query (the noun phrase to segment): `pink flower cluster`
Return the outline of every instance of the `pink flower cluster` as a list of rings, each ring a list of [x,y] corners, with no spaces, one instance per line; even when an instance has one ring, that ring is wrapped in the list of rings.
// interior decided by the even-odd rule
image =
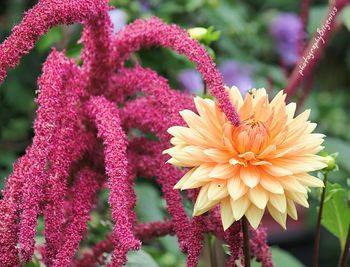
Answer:
[[[114,35],[108,12],[110,8],[105,0],[40,0],[36,6],[27,12],[22,22],[12,30],[12,34],[0,45],[0,84],[5,79],[7,70],[16,66],[22,56],[31,50],[39,38],[55,25],[62,24],[81,23],[84,28],[82,39],[84,46],[81,59],[84,63],[80,67],[61,52],[53,50],[44,64],[42,74],[38,82],[39,87],[37,102],[38,106],[34,127],[35,134],[32,144],[14,166],[13,174],[8,177],[0,204],[0,267],[19,266],[32,258],[35,248],[36,227],[39,216],[43,216],[45,243],[41,251],[46,266],[94,266],[104,260],[106,253],[112,253],[111,266],[121,266],[127,261],[126,252],[140,248],[142,241],[146,242],[154,237],[176,233],[182,251],[188,254],[187,266],[197,266],[201,251],[203,235],[209,232],[224,240],[230,246],[231,258],[228,262],[233,266],[242,255],[240,246],[242,237],[236,223],[225,234],[221,228],[220,215],[215,210],[209,214],[189,219],[182,204],[182,195],[172,188],[183,174],[182,170],[165,163],[168,158],[161,153],[169,144],[168,126],[183,124],[179,111],[185,108],[193,109],[193,102],[190,96],[170,88],[166,79],[159,76],[154,71],[137,66],[125,69],[124,63],[132,53],[143,47],[158,46],[168,47],[186,56],[196,64],[210,91],[218,100],[221,108],[234,125],[239,125],[239,119],[224,89],[222,78],[210,57],[199,43],[189,37],[185,31],[174,25],[167,25],[157,18],[136,21]],[[141,175],[145,177],[156,177],[155,181],[161,186],[171,220],[138,225],[134,209],[136,198],[133,188],[134,178]],[[90,219],[90,213],[96,202],[97,193],[106,182],[110,191],[109,200],[115,225],[111,234],[78,260],[74,258],[80,242],[87,230],[86,222]],[[253,255],[266,266],[272,266],[264,232],[257,232],[251,244]],[[157,141],[131,135],[131,130],[136,128],[145,133],[152,132],[158,137]],[[194,190],[187,195],[188,199],[194,199],[197,194]],[[262,252],[257,246],[266,248]]]

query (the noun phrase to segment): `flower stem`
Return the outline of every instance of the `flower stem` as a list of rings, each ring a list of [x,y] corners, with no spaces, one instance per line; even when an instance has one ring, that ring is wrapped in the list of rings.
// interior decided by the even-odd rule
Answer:
[[[210,235],[208,234],[207,234],[204,239],[203,255],[204,261],[204,267],[212,267],[216,266],[214,264],[212,252],[211,245]]]
[[[322,190],[321,198],[320,203],[320,208],[318,214],[316,230],[316,233],[314,247],[314,253],[313,260],[314,258],[313,267],[317,267],[318,265],[319,248],[320,238],[321,220],[322,219],[323,207],[325,195],[327,184],[327,174],[325,174],[324,179],[324,185],[325,185]]]
[[[244,259],[245,267],[249,267],[251,266],[250,261],[251,260],[250,253],[249,239],[248,224],[246,217],[244,216],[241,220],[242,225],[243,239],[243,243]]]
[[[339,265],[337,266],[342,267],[346,267],[348,255],[349,255],[350,245],[350,226],[349,224],[348,231],[348,232],[345,246],[343,251],[342,251],[339,263]]]

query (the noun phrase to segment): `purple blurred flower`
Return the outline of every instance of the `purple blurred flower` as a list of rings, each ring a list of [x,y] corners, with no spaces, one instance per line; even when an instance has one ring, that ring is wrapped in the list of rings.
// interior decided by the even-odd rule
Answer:
[[[140,0],[139,2],[139,6],[142,13],[144,13],[149,12],[152,6],[151,5],[150,1],[146,0]]]
[[[290,65],[294,65],[298,61],[299,55],[299,46],[300,34],[302,30],[302,23],[300,17],[293,13],[280,13],[272,22],[270,25],[270,32],[274,38],[277,50],[282,59],[284,64]]]
[[[127,13],[120,9],[114,9],[109,11],[109,15],[113,25],[113,32],[114,34],[126,26],[127,22]]]
[[[178,82],[180,83],[182,89],[184,89],[190,92],[195,94],[202,93],[204,90],[204,85],[201,74],[196,70],[194,69],[186,69],[182,71],[181,71],[177,78],[178,78]]]
[[[222,75],[223,75],[223,79],[225,84],[230,87],[233,86],[237,86],[244,96],[245,92],[252,88],[252,79],[251,81],[252,68],[241,64],[238,62],[233,60],[229,60],[219,65],[219,69]]]

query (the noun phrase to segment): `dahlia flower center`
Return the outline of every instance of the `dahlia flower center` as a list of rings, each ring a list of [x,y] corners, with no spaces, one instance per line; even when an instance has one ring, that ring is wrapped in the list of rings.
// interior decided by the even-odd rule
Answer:
[[[238,140],[237,150],[245,160],[249,160],[252,155],[243,155],[250,151],[255,155],[262,151],[266,146],[268,144],[269,134],[268,130],[264,123],[254,118],[249,118],[249,119],[242,121],[241,125],[233,131],[233,140]]]

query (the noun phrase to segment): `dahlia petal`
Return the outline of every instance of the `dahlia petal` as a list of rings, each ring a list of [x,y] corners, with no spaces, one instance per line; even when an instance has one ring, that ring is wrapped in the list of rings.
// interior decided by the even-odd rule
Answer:
[[[285,95],[284,97],[283,90],[280,90],[272,100],[271,99],[270,105],[272,106],[276,106],[280,103],[284,103]]]
[[[233,210],[234,217],[236,221],[240,220],[244,214],[245,214],[251,203],[247,195],[245,195],[240,198],[236,200],[231,199],[232,212]]]
[[[275,179],[272,177],[268,175],[264,175],[260,181],[260,185],[270,192],[273,193],[278,194],[282,194],[284,193],[284,189],[280,182]]]
[[[203,128],[199,128],[198,131],[201,135],[204,140],[207,140],[211,145],[216,147],[220,149],[225,149],[225,147],[222,141],[218,137],[221,134],[217,134],[218,136],[216,136],[214,131],[209,131]]]
[[[199,97],[195,97],[194,99],[195,105],[199,114],[203,119],[207,126],[206,128],[210,127],[209,128],[214,131],[213,132],[217,131],[221,131],[221,127],[217,119],[215,109],[215,105],[213,101],[209,99],[203,99]]]
[[[268,210],[270,214],[274,219],[276,221],[286,230],[286,223],[287,213],[285,212],[283,213],[278,210],[272,205],[269,203],[267,206]]]
[[[214,200],[223,199],[223,198],[228,196],[227,184],[226,180],[222,181],[214,181],[210,183],[208,191],[208,197],[210,200]]]
[[[190,177],[190,178],[185,181],[181,188],[181,190],[183,190],[194,189],[202,186],[207,184],[207,181],[199,180],[195,180]]]
[[[240,198],[247,192],[247,188],[240,178],[236,177],[228,180],[227,187],[228,187],[228,191],[230,195],[233,200],[236,200]]]
[[[307,191],[305,187],[301,184],[299,183],[297,179],[292,176],[288,176],[284,177],[278,178],[279,183],[280,182],[284,189],[289,191],[303,193],[307,193]]]
[[[247,133],[246,131],[242,131],[242,132],[238,134],[237,141],[237,146],[239,153],[244,153],[247,146],[249,142],[249,138]]]
[[[293,103],[288,103],[290,104],[286,105],[286,112],[288,116],[289,121],[290,120],[293,119],[296,109],[296,103],[292,102]]]
[[[188,153],[185,152],[184,149],[178,148],[179,147],[174,147],[164,152],[168,154],[178,161],[183,166],[197,166],[204,162],[199,159],[194,157]]]
[[[249,151],[250,152],[246,152],[239,155],[240,158],[243,158],[249,161],[250,160],[255,159],[255,155],[254,153]]]
[[[273,164],[267,161],[265,161],[259,160],[261,161],[253,162],[252,161],[249,163],[255,166],[270,165],[271,165]]]
[[[313,176],[306,173],[302,173],[294,176],[299,182],[306,186],[315,187],[324,187],[324,185],[323,181]]]
[[[286,202],[286,198],[284,194],[269,194],[269,203],[276,208],[279,212],[284,213],[286,212],[287,203]]]
[[[261,153],[257,155],[257,158],[262,159],[269,155],[276,150],[276,146],[274,145],[270,145],[266,147]]]
[[[223,142],[225,146],[231,154],[236,154],[236,151],[232,143],[229,138],[225,137],[223,137]]]
[[[309,134],[313,132],[316,128],[317,127],[317,123],[313,123],[309,122],[307,129],[305,133],[305,134]]]
[[[186,172],[186,173],[177,183],[174,187],[174,189],[181,189],[182,187],[185,183],[191,176],[195,170],[195,168],[192,168],[190,171]]]
[[[280,167],[278,164],[273,164],[272,162],[272,165],[265,165],[261,166],[262,169],[269,174],[273,176],[279,177],[282,176],[292,175],[293,173],[293,172],[285,168]]]
[[[176,137],[172,137],[170,140],[170,143],[175,146],[178,145],[185,146],[187,143],[180,139]]]
[[[225,87],[226,91],[230,92],[229,93],[230,100],[233,105],[237,110],[240,109],[243,103],[243,99],[241,94],[239,90],[236,86],[232,86],[231,88]]]
[[[267,95],[262,95],[258,101],[255,106],[255,115],[256,119],[261,121],[264,122],[268,119],[271,113],[271,107],[269,104]]]
[[[307,208],[309,207],[309,205],[307,201],[307,194],[300,193],[296,192],[292,192],[286,191],[286,197],[290,199],[304,207]]]
[[[241,179],[248,187],[253,188],[259,183],[260,179],[260,174],[257,168],[255,167],[249,166],[251,167],[241,167],[240,170],[240,177]]]
[[[233,165],[233,166],[238,164],[243,166],[246,167],[247,166],[246,163],[239,161],[234,158],[231,158],[229,161],[230,164]]]
[[[209,145],[208,142],[203,139],[202,136],[195,131],[189,128],[181,126],[173,126],[168,129],[168,133],[182,140],[188,144],[196,145],[205,147]]]
[[[305,123],[308,119],[310,115],[311,111],[312,110],[308,109],[306,110],[293,119],[289,125],[290,127],[294,127],[298,125],[300,126],[305,124]]]
[[[260,223],[265,210],[257,208],[255,205],[250,205],[250,206],[246,212],[245,215],[252,227],[256,230]]]
[[[322,157],[315,155],[307,155],[303,156],[298,156],[286,158],[272,159],[270,161],[273,165],[282,166],[280,167],[289,170],[295,174],[300,173],[313,171],[321,169],[326,167],[328,165],[324,164],[326,163],[320,162],[324,160]],[[301,165],[300,162],[304,162]]]
[[[297,220],[298,219],[297,212],[295,205],[293,201],[287,198],[287,212],[288,214],[293,220]]]
[[[193,167],[193,165],[191,164],[185,164],[179,161],[174,158],[170,158],[166,163],[167,163],[180,167]]]
[[[183,110],[179,112],[181,116],[190,128],[194,129],[203,128],[205,127],[205,125],[202,120],[200,116],[197,115],[197,114],[190,110]]]
[[[244,103],[243,104],[238,111],[239,117],[240,117],[242,121],[249,118],[251,115],[253,111],[253,99],[251,95],[249,93],[245,95]]]
[[[229,178],[233,176],[235,172],[235,167],[230,164],[216,164],[211,171],[209,175],[210,178],[220,178],[224,179],[225,178]]]
[[[226,151],[214,148],[209,148],[211,149],[206,149],[203,151],[209,158],[215,162],[220,163],[224,163],[228,162],[231,157],[230,153],[229,153]]]
[[[199,165],[201,166],[196,167],[196,169],[193,174],[192,173],[191,179],[199,181],[203,180],[203,181],[207,180],[206,181],[210,180],[210,176],[209,175],[212,170],[212,169],[214,165],[207,163],[203,164]]]
[[[220,202],[221,214],[222,222],[224,230],[224,231],[230,227],[235,220],[233,214],[233,212],[231,206],[230,198],[228,197],[227,197]]]
[[[268,195],[264,189],[258,186],[255,187],[250,189],[249,190],[249,198],[254,205],[260,209],[265,209],[267,203],[269,198],[268,199]]]
[[[209,184],[208,184],[206,185],[205,185],[201,188],[196,200],[194,207],[193,214],[193,216],[198,216],[206,212],[218,203],[220,202],[220,199],[218,200],[213,201],[209,200],[208,195]]]
[[[306,132],[308,128],[308,124],[302,124],[300,125],[296,126],[298,127],[291,128],[291,126],[288,126],[288,134],[285,140],[284,141],[284,145],[288,146],[296,142],[305,135],[305,131]]]
[[[205,162],[211,162],[210,158],[204,153],[203,148],[196,146],[187,146],[183,148],[183,151],[189,154],[191,157],[196,158],[196,160],[200,161],[204,163]]]

